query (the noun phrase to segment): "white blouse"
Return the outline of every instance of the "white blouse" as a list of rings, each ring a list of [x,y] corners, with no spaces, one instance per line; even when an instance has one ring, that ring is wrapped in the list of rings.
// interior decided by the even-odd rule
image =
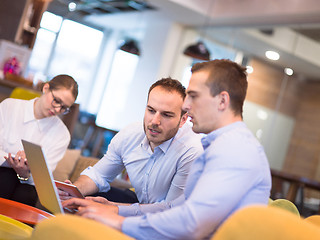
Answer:
[[[54,116],[41,119],[35,119],[34,112],[34,103],[36,99],[26,100],[8,98],[0,103],[0,167],[10,167],[8,163],[5,161],[4,156],[8,156],[8,152],[15,155],[19,150],[24,150],[20,139],[23,139],[38,144],[42,147],[46,160],[51,171],[54,170],[58,162],[62,159],[70,141],[70,134],[67,128],[58,116]],[[23,183],[33,184],[32,176],[29,180]]]

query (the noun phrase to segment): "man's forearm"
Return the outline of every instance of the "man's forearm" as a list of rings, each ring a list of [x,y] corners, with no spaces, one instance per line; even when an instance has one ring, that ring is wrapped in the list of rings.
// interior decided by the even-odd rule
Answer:
[[[84,196],[91,195],[97,192],[98,192],[99,189],[98,188],[92,179],[85,175],[81,175],[73,184],[77,187]]]

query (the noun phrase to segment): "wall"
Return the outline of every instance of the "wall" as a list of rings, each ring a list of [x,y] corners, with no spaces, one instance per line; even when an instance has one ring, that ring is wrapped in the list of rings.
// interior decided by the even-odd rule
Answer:
[[[295,119],[284,114],[274,110],[252,102],[246,100],[244,106],[243,119],[247,126],[261,143],[269,160],[270,168],[278,170],[282,170],[289,146],[291,137],[295,123]]]
[[[127,119],[128,124],[135,121],[142,121],[143,119],[145,108],[147,101],[147,95],[149,87],[160,78],[169,76],[169,67],[166,63],[169,59],[173,59],[172,52],[168,51],[168,46],[173,47],[176,45],[172,44],[171,46],[167,44],[167,40],[174,32],[172,28],[176,29],[176,26],[172,25],[171,22],[162,22],[158,23],[154,23],[147,26],[144,39],[140,42],[141,50],[141,54],[132,83],[125,103],[126,111],[118,115],[117,118]]]
[[[11,0],[1,0],[0,9],[0,23],[11,23],[9,24],[0,24],[0,39],[5,39],[13,42],[15,39],[22,15],[24,11],[27,0],[22,0],[18,3]]]
[[[320,128],[318,127],[320,120],[320,82],[315,82],[301,81],[293,76],[289,78],[279,110],[280,113],[294,118],[295,122],[294,128],[291,137],[287,153],[282,170],[312,179],[320,181]],[[277,100],[279,96],[283,74],[282,70],[265,64],[258,60],[254,60],[250,62],[254,68],[254,72],[248,76],[249,86],[247,100],[271,109],[276,110]]]
[[[320,163],[319,159],[320,155],[320,130],[319,126],[320,118],[320,82],[306,82],[300,86],[299,100],[295,106],[296,110],[296,126],[294,130],[284,168],[286,171],[308,177],[320,181]]]
[[[296,93],[298,91],[299,81],[293,76],[289,77],[284,74],[283,70],[254,59],[249,64],[254,68],[253,73],[248,75],[248,89],[247,96],[244,108],[244,121],[252,132],[254,133],[264,147],[266,153],[271,167],[272,169],[282,170],[290,143],[290,139],[295,125],[295,117]]]
[[[285,171],[315,180],[320,182],[320,130],[319,126],[320,118],[320,82],[306,82],[300,86],[298,99],[296,106],[296,125],[291,140],[287,156],[283,169]],[[315,198],[320,199],[320,192],[312,189],[304,189],[304,196],[308,198]]]
[[[252,60],[250,63],[254,69],[253,73],[248,75],[248,90],[246,99],[253,102],[271,109],[276,109],[277,102],[281,87],[282,79],[283,81],[284,75],[283,70],[267,64],[263,63],[259,60]],[[287,84],[279,110],[279,112],[292,117],[295,117],[296,106],[298,101],[299,101],[297,97],[299,91],[300,81],[293,76],[291,76]]]

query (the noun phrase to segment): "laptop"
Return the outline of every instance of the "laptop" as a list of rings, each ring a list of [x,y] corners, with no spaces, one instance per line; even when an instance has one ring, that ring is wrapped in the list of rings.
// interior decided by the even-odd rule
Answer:
[[[42,147],[38,145],[30,142],[21,139],[25,153],[28,160],[28,164],[32,175],[38,196],[41,204],[48,210],[52,213],[55,214],[61,213],[65,213],[60,200],[57,189],[54,182],[52,173],[49,170],[45,157],[41,148]]]

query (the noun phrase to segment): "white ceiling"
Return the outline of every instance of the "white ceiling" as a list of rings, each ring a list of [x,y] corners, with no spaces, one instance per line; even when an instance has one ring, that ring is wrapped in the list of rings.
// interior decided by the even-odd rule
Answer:
[[[197,27],[209,37],[223,43],[239,49],[249,56],[254,56],[263,59],[265,51],[270,49],[278,51],[281,56],[279,61],[271,63],[283,67],[291,67],[300,77],[315,80],[320,80],[320,0],[270,0],[266,1],[260,0],[153,0],[149,0],[149,2],[160,9],[166,17],[190,27]],[[273,35],[263,34],[259,29],[273,29]],[[210,19],[205,17],[210,15]],[[309,35],[304,35],[305,31]]]
[[[140,12],[132,12],[87,16],[86,20],[99,26],[124,29],[126,30],[139,27],[142,29],[144,24],[141,18],[145,21],[173,21],[181,24],[188,28],[197,28],[200,36],[204,31],[207,37],[243,51],[246,55],[265,59],[264,54],[265,50],[277,50],[281,56],[279,61],[271,63],[283,67],[291,67],[302,79],[320,80],[320,0],[270,0],[266,1],[262,0],[148,0],[147,2],[158,9],[144,12],[142,16]],[[259,29],[273,30],[273,34],[269,35],[263,34]]]
[[[168,16],[174,18],[178,21],[190,26],[198,26],[203,24],[203,16],[208,16],[211,18],[210,23],[211,26],[215,26],[222,27],[226,26],[231,27],[239,26],[244,27],[260,26],[306,24],[320,23],[320,4],[318,0],[269,0],[267,1],[261,0],[180,0],[149,0],[148,2],[157,7],[162,11],[168,13]]]

